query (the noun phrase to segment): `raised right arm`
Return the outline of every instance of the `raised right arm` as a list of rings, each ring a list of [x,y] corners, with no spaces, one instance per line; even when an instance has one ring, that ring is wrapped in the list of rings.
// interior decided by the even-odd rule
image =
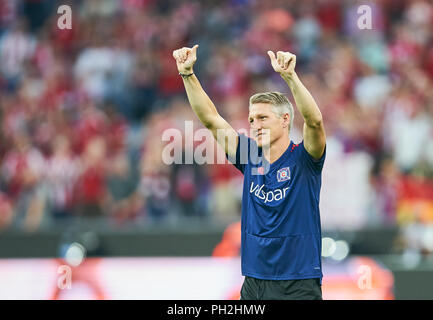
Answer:
[[[182,77],[189,102],[194,112],[205,127],[210,130],[218,143],[230,157],[235,158],[238,141],[238,136],[235,130],[229,125],[225,119],[220,116],[215,106],[203,89],[197,77],[193,72],[193,66],[197,58],[196,53],[198,46],[197,44],[192,48],[186,48],[186,47],[173,51],[173,57],[175,58],[178,70]]]

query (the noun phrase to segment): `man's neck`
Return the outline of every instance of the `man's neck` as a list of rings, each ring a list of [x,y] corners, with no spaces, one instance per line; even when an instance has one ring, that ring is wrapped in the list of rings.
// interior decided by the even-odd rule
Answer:
[[[284,136],[279,139],[275,141],[267,148],[263,148],[263,155],[268,162],[272,163],[279,159],[285,151],[286,151],[290,144],[290,140],[289,135],[285,136]]]

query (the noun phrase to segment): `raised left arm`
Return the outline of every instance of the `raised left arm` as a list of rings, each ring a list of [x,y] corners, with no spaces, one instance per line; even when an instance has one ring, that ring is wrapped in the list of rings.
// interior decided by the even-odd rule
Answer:
[[[322,115],[313,97],[303,84],[294,70],[296,63],[296,56],[288,52],[277,51],[277,58],[272,51],[268,51],[274,70],[279,73],[286,82],[291,90],[297,107],[304,119],[303,135],[304,139],[304,146],[307,151],[313,158],[318,159],[322,156],[325,148],[326,138]]]

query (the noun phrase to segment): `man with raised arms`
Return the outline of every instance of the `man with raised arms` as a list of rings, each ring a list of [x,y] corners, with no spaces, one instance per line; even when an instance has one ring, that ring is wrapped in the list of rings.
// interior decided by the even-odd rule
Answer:
[[[221,117],[213,103],[203,89],[192,68],[197,58],[198,44],[191,48],[184,47],[173,52],[179,73],[183,80],[189,102],[193,110],[205,127],[209,129],[226,154],[228,158],[244,175],[241,226],[241,261],[242,273],[245,277],[241,292],[241,300],[306,299],[322,299],[321,228],[319,206],[321,175],[326,153],[326,138],[322,115],[315,101],[295,72],[296,56],[288,52],[268,52],[272,67],[288,85],[293,95],[296,105],[304,120],[302,142],[295,144],[289,137],[294,115],[293,106],[285,96],[278,92],[257,93],[249,98],[249,118],[252,138],[239,134]]]

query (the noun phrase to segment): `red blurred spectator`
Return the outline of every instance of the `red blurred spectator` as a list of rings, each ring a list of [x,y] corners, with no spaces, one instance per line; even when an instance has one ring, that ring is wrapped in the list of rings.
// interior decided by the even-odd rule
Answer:
[[[107,162],[104,160],[106,156],[106,142],[104,138],[100,136],[95,136],[89,140],[85,147],[85,148],[82,160],[82,172],[78,179],[76,186],[76,204],[78,208],[78,215],[86,217],[100,217],[104,215],[106,199],[106,183],[105,178]]]

